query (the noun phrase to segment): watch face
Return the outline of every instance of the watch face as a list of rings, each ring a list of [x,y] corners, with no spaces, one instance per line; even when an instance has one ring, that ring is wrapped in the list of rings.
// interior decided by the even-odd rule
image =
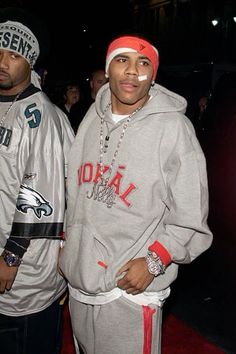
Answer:
[[[10,254],[8,254],[5,259],[6,259],[6,263],[10,266],[14,265],[15,261],[16,261],[16,257]]]
[[[8,266],[19,266],[21,262],[19,256],[14,255],[14,254],[9,253],[4,255],[4,260]]]

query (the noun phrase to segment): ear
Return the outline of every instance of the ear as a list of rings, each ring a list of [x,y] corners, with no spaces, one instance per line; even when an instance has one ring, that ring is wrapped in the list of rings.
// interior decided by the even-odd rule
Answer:
[[[108,80],[109,76],[107,73],[106,74],[105,72],[105,76]]]

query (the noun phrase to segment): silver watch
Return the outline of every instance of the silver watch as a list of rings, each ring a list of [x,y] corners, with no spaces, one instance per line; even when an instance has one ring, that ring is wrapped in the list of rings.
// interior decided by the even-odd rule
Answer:
[[[14,254],[15,253],[9,252],[11,251],[4,250],[1,255],[3,258],[7,266],[11,267],[13,266],[15,267],[20,265],[22,260],[21,259],[19,256]]]
[[[161,261],[159,256],[154,253],[156,252],[149,251],[148,252],[145,258],[148,268],[149,273],[155,276],[155,277],[161,274],[164,274],[165,272],[165,268],[162,262]]]

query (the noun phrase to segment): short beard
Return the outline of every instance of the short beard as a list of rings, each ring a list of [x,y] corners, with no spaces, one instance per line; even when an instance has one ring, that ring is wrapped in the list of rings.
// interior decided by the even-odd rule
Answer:
[[[13,88],[13,83],[11,82],[2,83],[4,82],[0,83],[0,89],[5,90],[9,90]]]

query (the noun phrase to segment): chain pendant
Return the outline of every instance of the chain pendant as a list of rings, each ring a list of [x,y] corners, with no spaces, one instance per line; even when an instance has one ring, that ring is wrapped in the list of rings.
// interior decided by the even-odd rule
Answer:
[[[106,136],[105,139],[104,145],[103,152],[106,153],[108,148],[109,136]]]
[[[108,208],[111,208],[115,203],[116,194],[115,193],[114,186],[109,186],[108,184],[108,180],[106,179],[100,179],[98,182],[94,183],[93,187],[91,192],[87,191],[87,198],[89,199],[98,200],[96,201],[105,203]]]
[[[103,175],[103,154],[107,152],[109,139],[109,135],[106,135],[104,140],[103,132],[104,118],[101,118],[100,133],[100,157],[99,162],[100,166],[99,171],[100,169],[100,178],[97,182],[93,184],[92,191],[87,191],[85,196],[89,199],[98,200],[96,201],[105,203],[108,208],[111,208],[115,203],[116,195],[114,186],[109,186],[108,182],[110,178],[117,156],[128,125],[133,115],[137,113],[143,106],[142,105],[129,115],[123,125],[122,131],[119,139],[108,170],[108,174],[106,178]],[[108,108],[112,105],[109,103],[104,111],[104,116]]]

